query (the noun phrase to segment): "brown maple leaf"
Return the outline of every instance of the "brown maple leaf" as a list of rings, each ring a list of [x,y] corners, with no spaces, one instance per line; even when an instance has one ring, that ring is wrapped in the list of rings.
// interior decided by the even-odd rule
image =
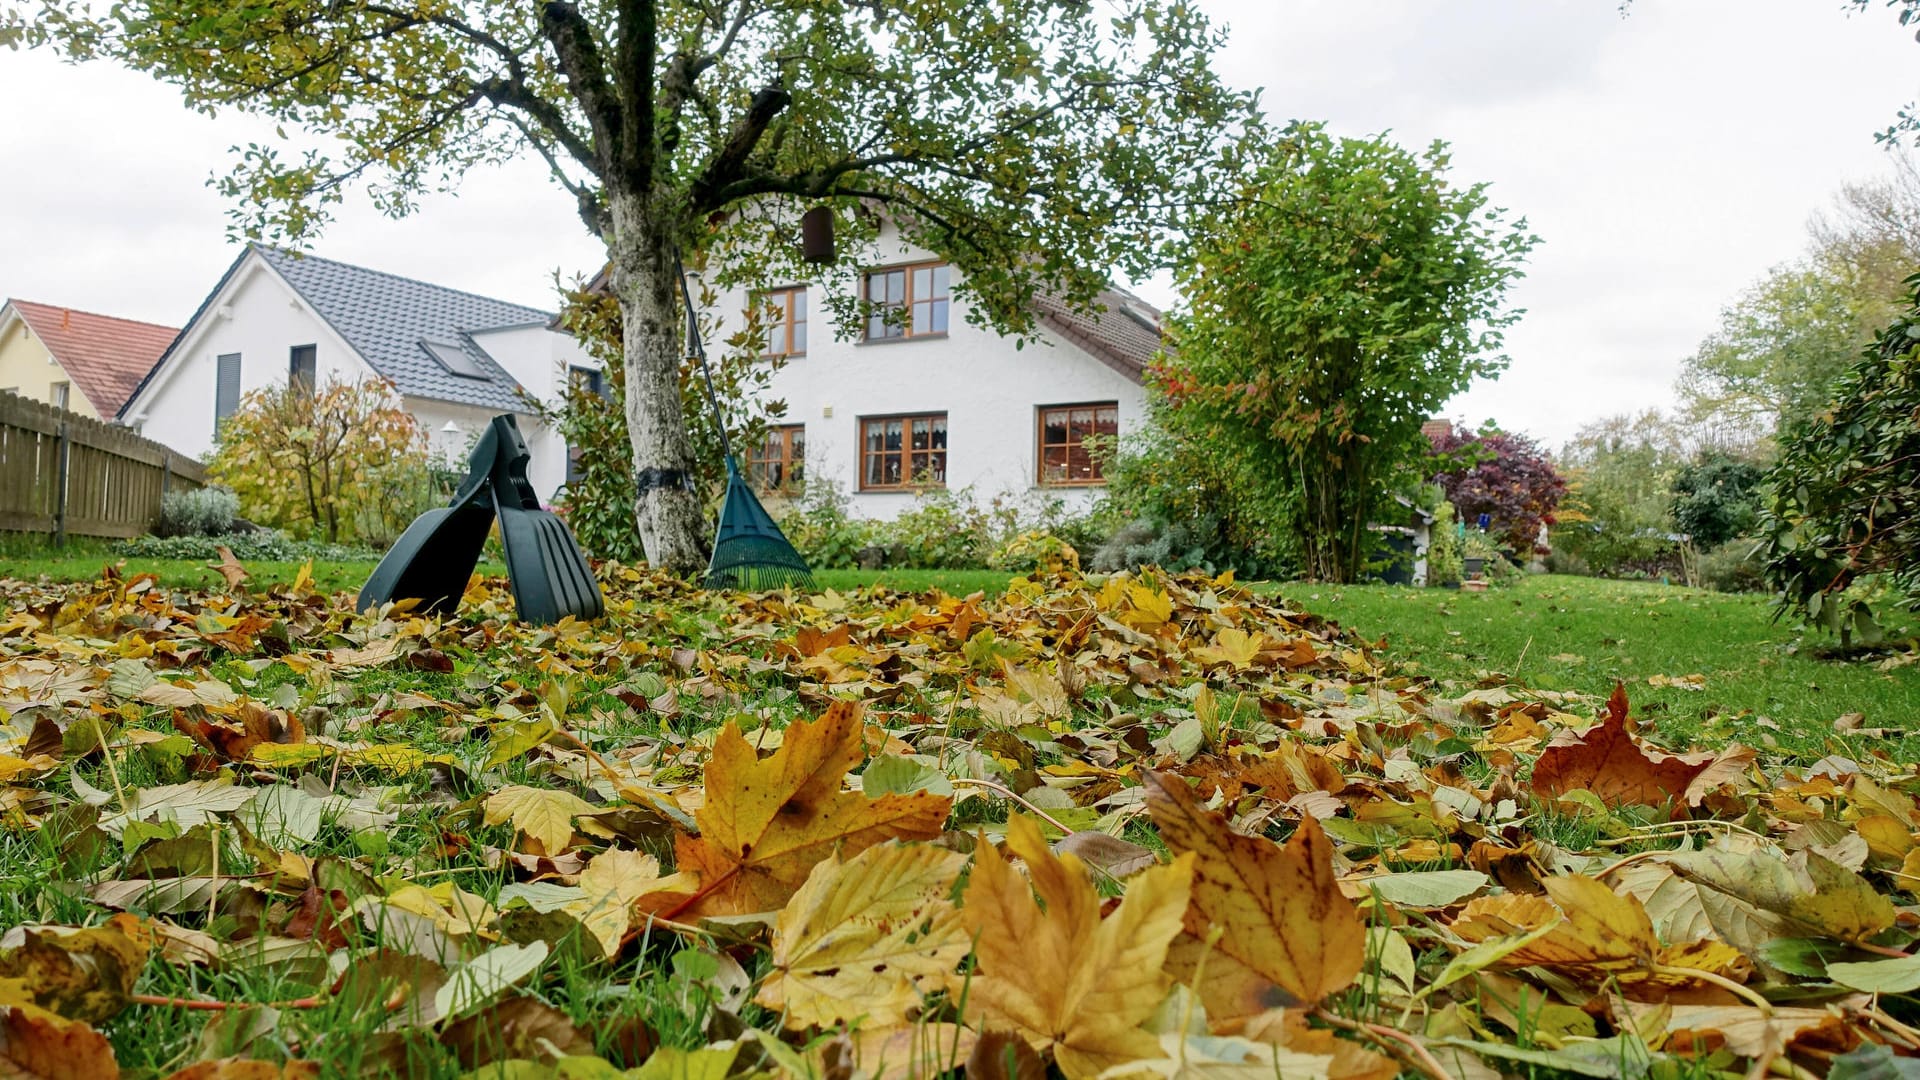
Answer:
[[[939,834],[952,806],[950,798],[923,792],[874,798],[844,790],[844,776],[863,756],[861,705],[837,701],[815,722],[796,721],[786,729],[780,749],[764,762],[732,721],[719,735],[705,770],[706,803],[696,814],[700,837],[682,835],[676,840],[677,869],[700,874],[701,890],[668,917],[690,911],[703,916],[767,911],[782,907],[806,879],[815,865],[837,850],[843,858],[887,839],[929,839]]]
[[[1692,781],[1712,763],[1711,757],[1680,757],[1647,750],[1627,729],[1628,706],[1624,684],[1617,683],[1600,725],[1575,736],[1557,738],[1537,759],[1528,785],[1536,795],[1551,798],[1573,790],[1588,790],[1609,806],[1680,804]]]
[[[1317,822],[1308,816],[1285,846],[1232,831],[1223,815],[1205,809],[1183,779],[1171,774],[1149,772],[1145,778],[1148,808],[1170,849],[1198,855],[1184,935],[1168,955],[1169,970],[1184,981],[1205,961],[1199,992],[1211,1022],[1229,1024],[1277,1006],[1314,1002],[1352,983],[1366,958],[1366,931],[1356,908],[1342,893],[1332,866],[1332,845]],[[1222,933],[1210,950],[1206,940],[1215,927]]]

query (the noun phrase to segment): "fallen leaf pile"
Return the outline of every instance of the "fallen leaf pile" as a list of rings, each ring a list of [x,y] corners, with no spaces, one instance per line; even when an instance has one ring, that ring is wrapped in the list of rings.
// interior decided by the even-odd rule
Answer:
[[[517,625],[502,582],[475,580],[457,618],[425,618],[401,606],[366,615],[300,581],[257,591],[233,559],[224,591],[182,592],[112,570],[91,588],[5,583],[0,663],[0,1076],[929,1077],[958,1070],[1005,1078],[1491,1076],[1905,1078],[1920,1074],[1920,774],[1887,760],[1780,761],[1740,747],[1657,749],[1621,686],[1607,699],[1497,684],[1453,692],[1388,668],[1361,640],[1219,577],[1069,573],[1018,580],[998,599],[884,591],[732,597],[640,571],[607,566],[608,616],[595,624]]]

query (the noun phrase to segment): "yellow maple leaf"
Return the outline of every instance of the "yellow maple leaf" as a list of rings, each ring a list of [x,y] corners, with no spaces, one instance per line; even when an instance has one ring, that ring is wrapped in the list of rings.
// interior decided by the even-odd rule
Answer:
[[[760,1004],[783,1011],[788,1028],[829,1027],[847,1020],[878,1028],[903,1024],[920,1000],[915,983],[951,974],[971,944],[957,910],[945,899],[966,859],[959,853],[926,844],[889,843],[870,847],[844,862],[832,855],[817,866],[780,915],[773,938],[773,970],[758,995]]]
[[[887,839],[927,839],[939,834],[950,811],[951,799],[923,792],[870,797],[843,789],[846,773],[864,754],[860,705],[836,701],[816,722],[796,721],[785,730],[780,749],[764,762],[731,721],[717,739],[705,771],[706,800],[696,816],[701,836],[676,838],[677,868],[700,875],[700,892],[684,907],[703,917],[780,909],[806,880],[815,865],[836,851],[847,856]]]
[[[1206,664],[1230,664],[1239,669],[1248,668],[1270,641],[1263,632],[1249,632],[1234,628],[1227,628],[1219,631],[1211,645],[1197,648],[1192,651],[1195,658]]]
[[[1229,1025],[1277,1006],[1314,1003],[1352,983],[1367,956],[1365,929],[1357,910],[1340,889],[1332,867],[1332,846],[1315,819],[1308,816],[1285,846],[1232,831],[1223,815],[1204,809],[1183,778],[1150,772],[1146,779],[1148,809],[1170,848],[1198,856],[1185,934],[1170,953],[1169,965],[1177,977],[1190,977],[1205,955],[1199,992],[1212,1021]],[[1210,949],[1205,942],[1216,927],[1222,934]]]
[[[1617,895],[1601,881],[1582,875],[1556,875],[1542,879],[1551,903],[1536,896],[1513,894],[1478,898],[1468,903],[1450,929],[1464,939],[1477,942],[1552,925],[1553,929],[1506,955],[1499,963],[1503,967],[1545,966],[1610,971],[1647,968],[1660,947],[1648,915],[1637,897]]]
[[[1137,629],[1150,631],[1164,625],[1172,620],[1173,610],[1171,598],[1165,593],[1144,585],[1135,584],[1128,587],[1127,592],[1130,608],[1122,617],[1121,621]]]
[[[1171,865],[1154,867],[1133,878],[1121,904],[1108,918],[1100,919],[1100,901],[1084,863],[1073,855],[1055,856],[1033,819],[1016,815],[1007,826],[1007,847],[1027,863],[1032,884],[1021,878],[993,845],[981,841],[961,911],[974,938],[978,970],[963,991],[968,1020],[975,1029],[1015,1030],[1037,1050],[1050,1050],[1067,1078],[1093,1076],[1114,1065],[1162,1056],[1157,1038],[1141,1026],[1163,998],[1170,981],[1163,971],[1168,944],[1179,931],[1193,879],[1193,855],[1182,855]],[[1035,889],[1046,907],[1035,903]]]
[[[581,872],[578,883],[582,896],[563,905],[561,910],[575,918],[598,943],[603,957],[614,957],[631,925],[635,901],[649,894],[679,891],[692,892],[692,878],[679,873],[662,878],[658,861],[653,855],[624,849],[609,849],[595,856]]]
[[[593,812],[595,808],[580,797],[561,790],[514,785],[502,789],[487,798],[484,804],[484,822],[491,826],[511,820],[515,828],[541,845],[543,855],[558,855],[566,849],[573,836],[572,822],[574,815]]]

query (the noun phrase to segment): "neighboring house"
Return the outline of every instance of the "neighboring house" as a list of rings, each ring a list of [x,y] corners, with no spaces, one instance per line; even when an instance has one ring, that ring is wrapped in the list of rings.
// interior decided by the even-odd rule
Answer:
[[[127,401],[118,418],[146,436],[200,457],[214,449],[220,422],[237,408],[243,394],[299,378],[311,385],[378,378],[389,380],[420,424],[434,456],[459,464],[479,431],[497,413],[515,413],[533,457],[529,475],[540,497],[549,499],[566,478],[568,451],[561,437],[532,416],[524,394],[553,403],[573,371],[598,372],[598,366],[569,335],[550,329],[553,313],[317,257],[249,243]]]
[[[959,274],[929,253],[903,244],[890,228],[881,236],[882,257],[868,257],[860,282],[879,310],[847,336],[827,321],[821,287],[798,283],[753,295],[775,312],[765,351],[788,359],[771,383],[769,397],[787,403],[786,415],[764,446],[743,450],[744,462],[763,490],[795,490],[801,478],[837,483],[846,489],[858,514],[890,519],[927,488],[971,488],[978,499],[1037,491],[1085,509],[1105,484],[1098,458],[1089,451],[1088,440],[1113,439],[1145,422],[1144,371],[1161,345],[1160,312],[1118,287],[1099,297],[1105,312],[1083,316],[1045,299],[1037,304],[1039,340],[1024,345],[968,321],[968,302],[952,292]],[[741,331],[750,296],[738,290],[718,297],[719,340]]]
[[[11,391],[95,419],[111,420],[137,384],[178,333],[174,328],[9,298],[0,308],[0,391]]]

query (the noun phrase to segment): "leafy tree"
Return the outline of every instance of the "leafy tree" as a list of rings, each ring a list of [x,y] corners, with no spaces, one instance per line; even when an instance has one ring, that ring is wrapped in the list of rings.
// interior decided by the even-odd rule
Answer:
[[[1143,276],[1165,261],[1172,228],[1221,182],[1220,139],[1250,114],[1251,96],[1227,92],[1207,65],[1220,36],[1186,0],[1132,0],[1118,11],[1076,0],[985,5],[968,0],[880,4],[857,0],[587,0],[505,4],[463,0],[292,0],[239,6],[219,0],[0,0],[0,44],[50,45],[71,59],[112,59],[180,86],[191,108],[253,112],[293,130],[286,144],[248,146],[219,181],[243,230],[299,243],[315,235],[348,188],[362,184],[388,213],[408,213],[424,190],[455,188],[468,167],[535,152],[575,202],[584,225],[605,242],[623,323],[627,424],[640,479],[635,521],[650,561],[684,571],[702,565],[705,541],[694,456],[678,384],[682,344],[680,253],[718,253],[722,286],[798,275],[793,226],[799,209],[826,205],[853,241],[874,237],[881,209],[907,239],[950,258],[978,316],[1002,331],[1030,331],[1038,290],[1086,307],[1112,272]],[[850,266],[835,278],[840,325],[857,325]]]
[[[1709,451],[1679,469],[1673,481],[1670,517],[1678,531],[1691,537],[1693,543],[1699,550],[1710,550],[1751,532],[1759,515],[1762,468],[1753,462],[1719,451]]]
[[[1696,436],[1685,426],[1653,410],[1636,415],[1616,415],[1585,425],[1561,452],[1560,461],[1570,486],[1552,534],[1555,552],[1578,559],[1588,572],[1605,575],[1670,568],[1674,547],[1667,515],[1673,478],[1692,454]]]
[[[1549,523],[1567,487],[1547,453],[1525,434],[1507,433],[1489,424],[1476,433],[1450,426],[1446,433],[1432,438],[1433,453],[1447,465],[1433,475],[1463,520],[1475,520],[1483,513],[1490,517],[1489,532],[1498,537],[1507,550],[1521,553],[1523,561],[1533,549],[1541,526]]]
[[[1288,493],[1262,481],[1246,463],[1172,422],[1163,403],[1154,406],[1151,421],[1113,446],[1103,469],[1107,487],[1097,516],[1117,525],[1091,553],[1090,566],[1106,572],[1156,564],[1166,570],[1204,569],[1211,572],[1231,569],[1248,576],[1281,577],[1296,564],[1284,531],[1276,532],[1272,523],[1285,520]]]
[[[388,382],[377,380],[349,383],[332,378],[315,391],[298,382],[249,393],[223,424],[208,474],[237,495],[242,513],[251,520],[332,543],[357,539],[383,544],[392,541],[431,496],[425,437]]]
[[[1503,301],[1536,237],[1488,203],[1485,185],[1456,186],[1444,143],[1418,155],[1382,139],[1336,139],[1316,125],[1295,125],[1257,150],[1233,203],[1200,222],[1192,252],[1178,274],[1186,308],[1173,322],[1171,357],[1154,375],[1176,427],[1241,465],[1264,487],[1266,504],[1289,503],[1286,524],[1309,578],[1351,582],[1365,565],[1376,509],[1427,453],[1420,425],[1437,407],[1477,378],[1503,370],[1502,332],[1520,316]]]
[[[1876,578],[1902,605],[1920,607],[1920,274],[1908,280],[1912,304],[1836,383],[1832,401],[1818,418],[1792,429],[1782,441],[1780,459],[1765,477],[1769,494],[1761,525],[1766,538],[1766,576],[1781,595],[1781,604],[1840,634],[1844,643],[1876,630],[1870,590],[1863,589]]]
[[[1685,406],[1695,418],[1711,419],[1760,435],[1771,435],[1782,427],[1807,420],[1825,403],[1832,380],[1848,367],[1867,335],[1859,326],[1857,299],[1831,269],[1814,258],[1774,269],[1721,313],[1719,325],[1684,362],[1679,387]]]
[[[644,558],[644,549],[633,511],[633,454],[625,423],[625,370],[622,360],[621,310],[616,300],[604,291],[580,287],[569,290],[560,321],[603,366],[601,386],[570,384],[557,407],[531,403],[563,437],[575,459],[562,502],[569,523],[584,549],[596,557],[634,563]],[[781,357],[759,357],[760,328],[750,316],[747,326],[708,360],[718,398],[725,404],[729,438],[739,456],[765,439],[769,422],[785,415],[785,403],[766,397],[773,375],[786,363]],[[690,358],[683,360],[678,378],[683,410],[694,449],[694,485],[709,501],[721,491],[725,478],[721,437],[695,364]]]

